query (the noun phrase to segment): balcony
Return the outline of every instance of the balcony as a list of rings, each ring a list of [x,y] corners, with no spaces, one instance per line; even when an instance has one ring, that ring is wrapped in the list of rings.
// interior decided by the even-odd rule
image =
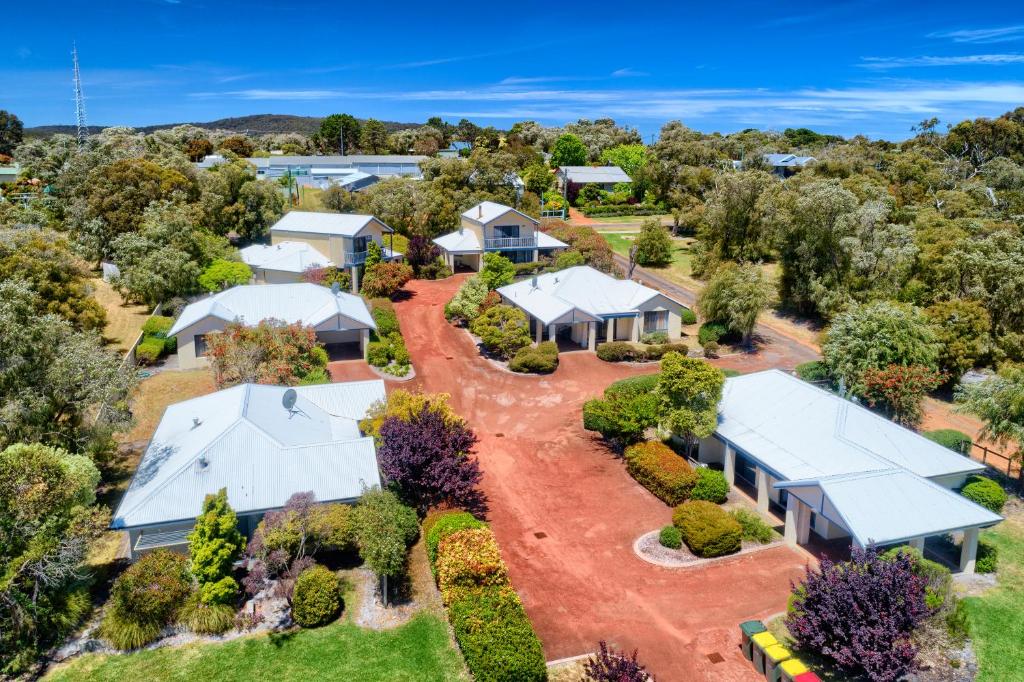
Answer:
[[[484,243],[485,250],[494,250],[536,248],[537,244],[536,236],[531,236],[525,237],[499,237],[485,238]]]
[[[368,252],[364,250],[365,251],[353,252],[345,252],[345,261],[343,265],[346,267],[362,265],[366,260]],[[383,260],[391,260],[396,257],[396,253],[386,247],[382,247]]]

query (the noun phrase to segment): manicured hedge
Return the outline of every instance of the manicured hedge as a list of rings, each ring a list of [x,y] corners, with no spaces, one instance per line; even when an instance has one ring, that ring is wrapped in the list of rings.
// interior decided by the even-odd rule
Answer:
[[[371,314],[377,326],[375,334],[378,339],[382,339],[387,337],[394,333],[400,333],[400,328],[398,320],[391,301],[385,298],[376,298],[371,301]]]
[[[605,205],[585,206],[580,209],[583,214],[587,216],[604,216],[608,217],[617,216],[638,216],[659,215],[665,213],[665,209],[653,206],[648,206],[640,204],[617,204],[613,205]]]
[[[673,514],[673,524],[679,528],[684,542],[695,555],[707,558],[720,556],[736,552],[741,548],[742,528],[738,521],[714,503],[700,500],[690,500],[676,507]]]
[[[652,393],[655,389],[658,383],[659,378],[658,374],[647,374],[623,379],[614,382],[605,389],[605,397],[636,397]]]
[[[529,373],[551,373],[558,367],[558,351],[557,344],[553,341],[546,341],[536,346],[527,346],[519,349],[509,363],[509,369],[514,372]]]
[[[508,580],[507,569],[503,561],[496,541],[490,529],[485,527],[464,529],[450,535],[439,542],[435,563],[438,585],[445,603],[449,603],[458,588],[466,588],[506,584]]]
[[[458,510],[450,510],[429,515],[423,522],[423,529],[428,557],[432,566],[436,563],[438,546],[441,541],[454,533],[468,529],[487,528],[487,524],[477,519],[469,512]]]
[[[964,497],[996,513],[1000,513],[1007,500],[1007,494],[996,481],[979,475],[969,477],[966,484],[960,491]]]
[[[509,584],[458,590],[449,605],[449,617],[457,640],[468,668],[477,682],[540,682],[547,679],[546,663],[542,647],[517,595]]]
[[[391,347],[385,342],[373,341],[368,344],[367,351],[367,359],[368,363],[376,367],[383,367],[389,364],[391,357]]]
[[[601,359],[608,362],[658,360],[665,354],[669,352],[677,352],[686,356],[689,350],[685,343],[670,343],[650,345],[646,346],[623,341],[601,343],[597,347],[597,356]]]
[[[547,679],[545,657],[540,643],[518,597],[508,581],[507,571],[492,533],[485,525],[464,512],[431,514],[425,524],[429,552],[432,537],[439,538],[436,545],[436,573],[444,602],[449,610],[449,618],[467,666],[476,682],[539,682]],[[446,530],[461,526],[466,526],[445,536]]]
[[[698,467],[696,474],[696,481],[691,491],[690,498],[696,500],[703,500],[717,504],[721,504],[726,501],[729,490],[729,486],[722,472],[708,467]]]
[[[308,628],[325,625],[335,620],[341,608],[341,585],[338,576],[324,566],[317,565],[303,571],[295,581],[292,603],[292,617],[298,625]]]
[[[630,475],[653,494],[670,506],[675,506],[688,499],[698,477],[687,461],[661,442],[650,441],[631,446],[625,450],[626,468]]]
[[[970,454],[972,444],[972,440],[970,436],[958,430],[952,429],[941,429],[923,432],[923,436],[947,448],[955,451],[961,454]]]
[[[135,350],[136,361],[145,365],[150,365],[156,362],[164,352],[165,348],[165,340],[154,337],[146,337],[143,341],[139,343]]]

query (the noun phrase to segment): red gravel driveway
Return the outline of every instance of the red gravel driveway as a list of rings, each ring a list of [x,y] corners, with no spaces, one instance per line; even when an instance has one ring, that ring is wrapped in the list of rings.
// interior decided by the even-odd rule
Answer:
[[[631,547],[637,537],[670,522],[671,510],[631,480],[618,459],[581,426],[581,404],[616,379],[657,369],[608,364],[585,352],[562,353],[559,370],[547,377],[512,375],[481,358],[467,333],[446,323],[442,309],[464,277],[434,282],[414,281],[407,285],[411,296],[395,305],[418,375],[407,387],[451,394],[454,409],[468,420],[480,438],[478,453],[484,472],[483,487],[490,501],[490,518],[515,586],[551,660],[592,652],[602,638],[623,649],[639,648],[639,655],[662,682],[700,680],[758,680],[739,652],[738,622],[751,618],[764,618],[784,610],[790,582],[802,575],[806,555],[783,546],[697,568],[672,570],[654,566],[636,558]],[[718,653],[724,661],[713,663],[709,655]]]

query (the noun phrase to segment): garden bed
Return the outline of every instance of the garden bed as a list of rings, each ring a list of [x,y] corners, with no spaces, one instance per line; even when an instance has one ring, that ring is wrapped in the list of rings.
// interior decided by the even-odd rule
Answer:
[[[708,558],[698,557],[688,550],[685,544],[679,549],[672,549],[661,545],[659,539],[660,529],[656,529],[639,537],[633,544],[633,551],[641,559],[649,563],[666,568],[691,568],[737,557],[778,546],[782,543],[782,537],[764,544],[753,541],[743,540],[740,551],[718,557]]]

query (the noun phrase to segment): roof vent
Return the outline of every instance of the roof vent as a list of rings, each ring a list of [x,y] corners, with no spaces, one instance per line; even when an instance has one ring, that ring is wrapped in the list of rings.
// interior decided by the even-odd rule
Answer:
[[[202,421],[197,417],[193,417],[193,424],[192,428],[194,429],[198,427],[202,424]]]
[[[481,218],[482,218],[483,213],[482,208],[482,203],[478,204],[478,217]]]
[[[532,276],[532,285],[533,289],[538,287],[539,280],[537,275]]]
[[[337,295],[340,293],[340,284],[338,281],[334,281],[331,286],[331,290],[332,294]]]

